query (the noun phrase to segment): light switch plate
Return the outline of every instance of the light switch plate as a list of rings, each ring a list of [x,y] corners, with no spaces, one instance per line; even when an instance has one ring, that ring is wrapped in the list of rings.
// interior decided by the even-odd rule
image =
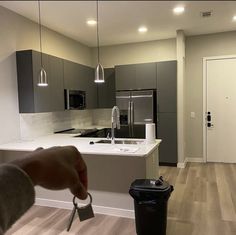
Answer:
[[[191,112],[190,115],[191,118],[195,118],[195,112]]]

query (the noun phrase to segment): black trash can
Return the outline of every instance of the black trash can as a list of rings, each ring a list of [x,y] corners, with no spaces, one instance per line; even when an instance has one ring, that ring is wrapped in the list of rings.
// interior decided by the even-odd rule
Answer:
[[[131,185],[129,192],[134,199],[135,213],[136,231],[138,235],[166,235],[167,217],[167,210],[168,200],[173,190],[173,186],[168,184],[168,182],[164,181],[161,176],[158,180],[152,179],[136,179]]]

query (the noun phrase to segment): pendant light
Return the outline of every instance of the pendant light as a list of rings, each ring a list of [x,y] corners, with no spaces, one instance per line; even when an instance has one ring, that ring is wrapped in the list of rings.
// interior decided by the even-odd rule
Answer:
[[[43,87],[48,86],[47,75],[47,74],[44,68],[43,67],[43,63],[42,46],[42,28],[41,19],[41,15],[40,0],[38,0],[38,10],[39,16],[38,14],[39,20],[39,32],[40,48],[40,60],[41,66],[38,77],[38,83],[37,85],[41,87]]]
[[[99,38],[99,21],[98,6],[98,2],[99,0],[96,1],[97,18],[97,63],[98,61],[95,71],[95,78],[94,82],[97,83],[103,83],[105,82],[104,77],[104,69],[102,65],[100,63],[100,55]]]

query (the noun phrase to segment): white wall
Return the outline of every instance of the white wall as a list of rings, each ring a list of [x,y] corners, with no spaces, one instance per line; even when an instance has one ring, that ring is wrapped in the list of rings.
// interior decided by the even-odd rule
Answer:
[[[112,109],[94,109],[93,112],[93,124],[98,126],[111,127],[111,117]]]
[[[187,157],[203,157],[203,123],[202,119],[203,115],[203,73],[202,61],[203,57],[215,56],[228,55],[236,55],[236,31],[231,32],[221,33],[216,34],[204,35],[197,36],[187,37],[186,42],[186,105],[186,114],[187,118],[186,127],[186,133]],[[190,112],[193,111],[196,113],[196,118],[191,120],[190,116]]]
[[[30,49],[39,50],[39,38],[38,25],[35,23],[0,6],[0,27],[1,31],[0,42],[0,101],[1,112],[0,119],[1,126],[0,143],[8,142],[19,138],[20,133],[19,126],[18,98],[16,68],[15,51],[26,49]],[[75,41],[48,29],[43,28],[43,52],[67,59],[83,64],[90,65],[92,61],[91,56],[91,49]]]
[[[172,60],[176,60],[176,39],[168,39],[164,40],[161,40],[146,42],[127,44],[118,45],[101,47],[100,52],[100,59],[103,66],[107,68],[110,67],[114,67],[114,65],[128,64],[137,63],[142,63],[159,61]],[[93,47],[93,65],[95,66],[97,62],[97,49]]]

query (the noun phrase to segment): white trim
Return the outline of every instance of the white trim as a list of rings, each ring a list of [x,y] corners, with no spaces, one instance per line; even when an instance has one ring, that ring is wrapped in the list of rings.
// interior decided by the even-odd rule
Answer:
[[[205,163],[205,161],[203,157],[197,157],[191,158],[193,157],[190,157],[186,158],[187,162],[200,163]]]
[[[185,158],[184,162],[178,162],[177,164],[177,168],[185,168],[187,164],[187,159]]]
[[[207,102],[207,60],[208,60],[207,58],[203,58],[203,117],[202,121],[203,125],[202,124],[203,132],[203,158],[206,163],[207,157],[207,133],[206,122]]]
[[[203,57],[203,60],[215,60],[228,59],[232,59],[236,58],[236,55],[223,55],[221,56],[217,56]]]
[[[99,214],[103,214],[113,216],[123,217],[128,218],[134,218],[134,210],[129,210],[117,208],[108,207],[100,206],[93,205],[93,209],[95,213]],[[72,209],[73,206],[71,202],[55,200],[46,199],[40,198],[36,198],[35,203],[35,205],[52,207],[56,208],[67,209]]]
[[[207,129],[205,120],[207,109],[207,61],[212,60],[230,59],[235,59],[236,57],[236,55],[225,55],[221,56],[217,56],[207,57],[203,57],[203,120],[202,118],[203,122],[203,162],[207,162]],[[195,158],[190,158],[191,160],[191,161]]]

